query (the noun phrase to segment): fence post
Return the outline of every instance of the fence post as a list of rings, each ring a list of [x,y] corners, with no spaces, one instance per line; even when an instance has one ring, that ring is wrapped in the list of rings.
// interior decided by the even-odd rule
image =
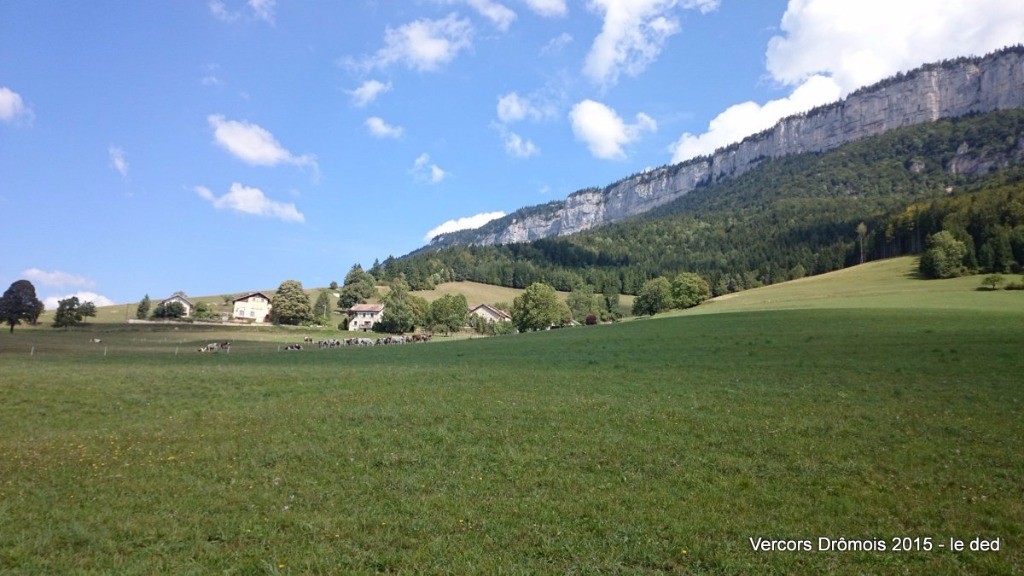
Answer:
[[[34,356],[35,345],[31,347],[30,356]]]

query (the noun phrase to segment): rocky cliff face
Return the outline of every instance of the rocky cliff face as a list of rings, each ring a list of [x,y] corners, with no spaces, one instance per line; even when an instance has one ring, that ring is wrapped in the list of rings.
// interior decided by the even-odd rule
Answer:
[[[435,238],[430,245],[437,247],[455,244],[503,244],[571,234],[642,213],[685,195],[702,183],[739,176],[766,159],[807,152],[822,152],[850,142],[906,126],[969,114],[1024,107],[1024,47],[1017,46],[980,58],[966,58],[925,66],[852,93],[842,101],[782,120],[772,128],[704,157],[635,175],[600,189],[576,191],[563,201],[522,209],[477,229],[451,233]],[[971,169],[966,160],[964,164],[950,167],[961,172]]]

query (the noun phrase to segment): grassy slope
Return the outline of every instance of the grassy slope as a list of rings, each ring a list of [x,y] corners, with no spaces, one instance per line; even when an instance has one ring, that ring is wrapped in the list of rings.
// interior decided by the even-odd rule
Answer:
[[[944,280],[922,280],[917,273],[918,257],[903,257],[869,263],[818,276],[810,277],[719,297],[685,313],[692,314],[762,310],[859,308],[926,308],[1000,311],[1009,308],[1020,308],[1023,299],[1019,292],[977,290],[981,285],[981,275]]]
[[[110,330],[107,358],[75,331],[19,330],[0,341],[0,571],[19,572],[370,573],[384,571],[442,573],[1012,573],[1024,570],[1024,507],[1019,494],[1024,473],[1020,338],[1024,292],[975,293],[975,281],[925,282],[900,277],[910,261],[894,261],[855,268],[847,274],[798,282],[762,298],[762,306],[809,301],[809,309],[699,314],[545,333],[396,348],[276,353],[276,339],[291,337],[285,330],[238,332],[231,355],[173,354],[174,349],[212,338],[216,332]],[[769,553],[752,551],[747,537],[936,538],[1001,538],[1001,552]],[[818,299],[828,285],[857,293]],[[30,338],[44,349],[32,358],[24,352]],[[716,309],[744,304],[740,294]]]

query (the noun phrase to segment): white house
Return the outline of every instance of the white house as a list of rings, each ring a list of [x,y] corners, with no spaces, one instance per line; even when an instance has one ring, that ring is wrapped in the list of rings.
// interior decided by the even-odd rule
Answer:
[[[348,331],[370,331],[376,323],[380,321],[383,315],[384,305],[380,304],[356,304],[348,310]]]
[[[254,292],[233,300],[233,312],[232,316],[234,320],[246,320],[258,323],[263,323],[269,321],[269,316],[272,306],[270,297],[261,292]]]
[[[180,294],[176,294],[162,301],[161,305],[166,308],[167,305],[174,302],[180,303],[184,309],[184,316],[191,316],[195,308],[194,304],[185,297]]]
[[[512,319],[509,313],[488,304],[481,304],[476,307],[471,309],[470,313],[486,320],[487,322],[492,323],[511,321]]]

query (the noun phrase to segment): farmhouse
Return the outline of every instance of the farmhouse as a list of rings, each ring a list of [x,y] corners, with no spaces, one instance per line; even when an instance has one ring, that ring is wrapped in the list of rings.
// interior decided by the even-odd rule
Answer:
[[[178,302],[184,307],[184,316],[186,317],[191,316],[195,308],[194,304],[181,294],[176,294],[164,300],[160,303],[165,309],[169,303]]]
[[[384,305],[380,304],[357,304],[348,309],[348,316],[349,320],[348,327],[348,331],[366,331],[371,330],[374,325],[382,319],[384,309]]]
[[[493,323],[511,321],[512,319],[509,313],[488,304],[481,304],[470,310],[470,313],[482,318],[488,322]]]
[[[263,323],[269,321],[269,314],[272,306],[270,297],[261,292],[254,292],[233,300],[233,314],[232,316],[234,320],[246,320],[258,323]]]

